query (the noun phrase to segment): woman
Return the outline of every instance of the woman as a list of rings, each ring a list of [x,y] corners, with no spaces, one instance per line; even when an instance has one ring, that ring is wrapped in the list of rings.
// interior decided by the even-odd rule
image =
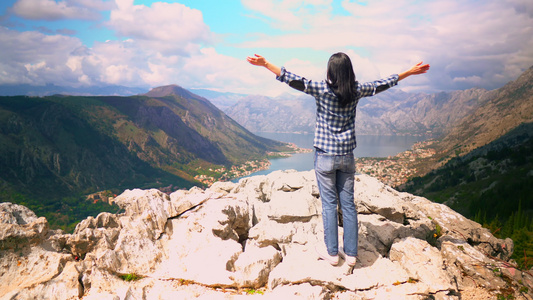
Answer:
[[[339,263],[338,227],[337,210],[338,204],[342,211],[344,232],[343,237],[345,260],[350,267],[355,265],[358,252],[358,228],[357,213],[354,201],[354,183],[355,165],[353,151],[356,146],[355,125],[356,107],[360,98],[374,95],[398,84],[398,82],[410,76],[426,73],[429,69],[429,65],[421,62],[412,67],[408,70],[399,74],[394,74],[385,79],[360,84],[356,79],[350,58],[345,53],[336,53],[329,58],[327,69],[327,79],[319,82],[310,80],[292,73],[269,62],[263,57],[257,54],[253,57],[248,57],[247,61],[253,65],[265,67],[276,75],[276,79],[296,89],[313,96],[316,100],[316,118],[314,144],[315,150],[315,172],[321,200],[324,231],[324,239],[327,251],[322,251],[320,247],[316,247],[319,257],[334,265]]]

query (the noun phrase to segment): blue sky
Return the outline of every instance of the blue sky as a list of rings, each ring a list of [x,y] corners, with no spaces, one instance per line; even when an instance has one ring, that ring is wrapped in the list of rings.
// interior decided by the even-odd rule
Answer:
[[[359,81],[373,80],[403,71],[421,60],[432,65],[428,74],[407,79],[398,87],[405,90],[433,92],[481,87],[488,89],[497,88],[514,79],[533,64],[533,0],[375,0],[371,1],[293,0],[196,0],[174,1],[122,0],[1,0],[0,7],[0,84],[17,84],[79,86],[123,85],[148,88],[169,84],[177,84],[187,88],[204,88],[227,92],[274,95],[289,91],[287,87],[277,82],[268,71],[249,65],[245,60],[246,56],[256,53],[263,55],[270,61],[308,78],[323,79],[328,58],[332,53],[343,51],[351,57]]]

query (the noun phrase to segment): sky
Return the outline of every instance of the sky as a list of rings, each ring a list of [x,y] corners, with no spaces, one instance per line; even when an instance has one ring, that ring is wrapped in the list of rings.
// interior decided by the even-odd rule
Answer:
[[[432,65],[428,74],[411,77],[401,82],[399,88],[405,91],[437,92],[475,88],[496,89],[515,79],[533,64],[533,0],[342,0],[194,0],[172,1],[130,0],[1,0],[0,5],[0,85],[17,84],[43,85],[50,84],[73,87],[117,85],[148,88],[171,84],[176,84],[189,89],[200,88],[226,92],[275,96],[291,89],[275,80],[275,76],[265,69],[247,64],[246,57],[257,53],[264,56],[268,61],[309,79],[324,80],[328,58],[334,53],[343,51],[350,56],[358,81],[370,81],[404,71],[420,61]]]

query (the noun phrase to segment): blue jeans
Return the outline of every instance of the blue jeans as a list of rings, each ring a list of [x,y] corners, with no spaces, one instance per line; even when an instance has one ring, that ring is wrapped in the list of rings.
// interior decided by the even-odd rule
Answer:
[[[338,213],[337,208],[339,204],[342,211],[344,235],[343,237],[344,247],[344,252],[350,256],[357,256],[358,250],[358,222],[357,213],[354,201],[354,185],[355,163],[353,153],[342,155],[335,155],[329,154],[319,149],[316,149],[314,166],[320,195],[322,203],[322,211],[324,230],[324,238],[327,249],[329,255],[338,255]]]

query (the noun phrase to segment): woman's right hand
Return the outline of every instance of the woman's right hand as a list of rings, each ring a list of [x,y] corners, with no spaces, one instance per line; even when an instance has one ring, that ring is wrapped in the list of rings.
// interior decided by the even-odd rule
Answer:
[[[247,57],[247,61],[253,65],[260,66],[266,66],[267,62],[265,58],[260,55],[256,54],[255,53],[255,57]]]
[[[430,66],[429,64],[422,65],[422,62],[419,62],[419,63],[415,65],[408,70],[399,74],[399,80],[402,80],[412,75],[417,75],[426,73],[429,70]]]
[[[412,75],[416,75],[426,73],[429,69],[430,68],[429,64],[422,65],[423,62],[419,62],[419,63],[413,66],[409,71],[410,74]]]

